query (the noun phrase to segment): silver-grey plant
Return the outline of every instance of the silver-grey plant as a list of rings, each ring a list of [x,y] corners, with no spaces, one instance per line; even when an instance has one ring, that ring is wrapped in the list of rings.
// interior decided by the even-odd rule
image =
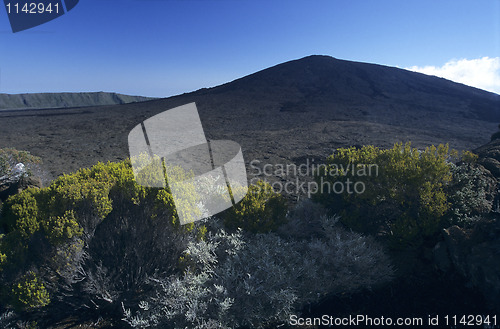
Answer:
[[[279,233],[251,234],[240,231],[230,233],[225,231],[217,219],[206,221],[209,231],[203,241],[190,242],[185,252],[186,269],[183,276],[155,277],[149,279],[154,291],[133,310],[124,308],[124,320],[135,328],[231,328],[244,327],[259,328],[287,322],[291,314],[297,314],[309,303],[316,302],[326,295],[333,293],[349,293],[361,288],[367,288],[392,279],[393,271],[388,258],[381,247],[371,238],[345,230],[338,222],[338,217],[322,215],[317,212],[300,211],[300,207],[315,207],[310,202],[298,207],[290,216],[288,223]],[[311,229],[316,235],[306,237],[293,234],[293,230],[305,224],[319,226]],[[317,218],[301,221],[298,214],[314,213]],[[287,226],[291,234],[287,235]]]

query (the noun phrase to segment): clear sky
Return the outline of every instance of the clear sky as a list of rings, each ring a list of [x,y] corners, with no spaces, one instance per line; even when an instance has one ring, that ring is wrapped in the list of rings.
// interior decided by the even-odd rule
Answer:
[[[0,93],[48,92],[111,91],[128,94],[152,96],[168,96],[224,83],[279,63],[313,54],[329,55],[337,58],[410,68],[438,75],[450,65],[458,77],[482,70],[488,77],[475,77],[479,81],[492,80],[484,89],[500,88],[500,0],[396,0],[390,1],[376,0],[97,0],[80,0],[79,4],[68,13],[50,22],[26,31],[12,33],[5,8],[0,7]],[[463,73],[464,60],[468,67]]]

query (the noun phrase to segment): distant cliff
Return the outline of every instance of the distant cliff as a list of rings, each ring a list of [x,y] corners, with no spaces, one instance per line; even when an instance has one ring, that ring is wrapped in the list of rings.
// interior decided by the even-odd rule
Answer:
[[[55,108],[76,107],[91,106],[110,105],[139,102],[154,99],[154,98],[139,96],[133,96],[114,93],[102,92],[85,92],[81,93],[41,93],[19,94],[0,94],[0,109],[12,109],[35,108]]]

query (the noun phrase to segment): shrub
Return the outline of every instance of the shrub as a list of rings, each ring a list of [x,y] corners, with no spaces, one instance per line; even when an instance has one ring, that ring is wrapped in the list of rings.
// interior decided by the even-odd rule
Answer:
[[[75,173],[59,177],[48,187],[41,189],[29,189],[11,197],[5,202],[0,223],[6,233],[0,240],[0,281],[2,286],[11,286],[19,277],[32,278],[31,269],[36,269],[40,277],[22,282],[21,287],[31,287],[28,283],[41,289],[38,302],[29,303],[29,308],[43,307],[47,305],[50,293],[55,299],[50,305],[53,314],[62,314],[63,310],[70,312],[82,307],[89,309],[105,309],[109,305],[133,299],[144,286],[148,277],[156,273],[170,274],[180,271],[178,260],[189,241],[204,238],[204,228],[199,223],[180,226],[169,188],[147,188],[137,184],[129,161],[117,163],[100,163],[89,169],[81,169]],[[6,305],[17,296],[23,297],[26,291],[18,287],[16,282],[16,289],[1,292],[2,303]],[[43,280],[43,289],[39,286]]]
[[[493,203],[493,195],[496,191],[496,184],[493,178],[489,176],[477,166],[469,162],[463,162],[458,165],[451,165],[452,182],[447,189],[448,196],[451,205],[449,211],[449,216],[452,223],[461,226],[467,226],[479,220],[481,216],[491,211]]]
[[[48,220],[43,223],[44,229],[46,236],[53,245],[69,240],[73,237],[82,235],[83,231],[76,219],[74,210],[67,210],[63,216],[50,217]]]
[[[189,264],[183,276],[155,277],[151,279],[152,290],[149,297],[137,304],[134,311],[124,308],[125,320],[134,327],[141,328],[234,328],[239,327],[262,328],[287,322],[291,314],[298,314],[305,305],[317,301],[328,293],[349,293],[361,288],[367,288],[389,280],[392,275],[392,269],[381,247],[373,240],[356,233],[346,231],[338,224],[336,218],[323,217],[317,218],[314,225],[320,225],[315,230],[322,233],[313,238],[302,239],[290,236],[281,236],[274,233],[260,234],[249,234],[241,230],[228,234],[213,219],[210,223],[209,232],[204,241],[190,242],[185,252]],[[300,220],[298,216],[283,227]]]
[[[15,312],[11,310],[9,310],[2,313],[0,313],[0,327],[5,328],[13,328],[16,318],[17,317]]]
[[[38,277],[34,272],[31,271],[24,275],[21,279],[12,289],[13,304],[20,309],[28,309],[42,307],[48,305],[50,301],[49,295],[44,285]]]
[[[7,257],[6,255],[0,252],[0,271],[1,271],[4,264],[6,263]],[[3,236],[0,236],[0,240],[2,237]]]
[[[478,155],[470,151],[466,150],[462,152],[461,159],[464,162],[469,164],[473,164],[477,162],[478,158]]]
[[[34,190],[26,190],[21,193],[12,197],[9,203],[6,204],[7,212],[6,219],[4,223],[7,232],[15,230],[18,230],[24,238],[27,238],[39,229],[40,225],[39,220],[39,212],[37,202],[34,196]]]
[[[451,180],[450,166],[447,161],[451,156],[448,147],[443,145],[428,147],[422,152],[408,144],[395,144],[392,149],[384,150],[369,146],[365,146],[359,149],[354,148],[340,149],[328,158],[327,163],[316,175],[316,180],[320,186],[326,182],[331,186],[338,182],[347,185],[355,181],[361,181],[365,188],[363,193],[329,193],[324,191],[315,195],[317,200],[342,216],[342,222],[355,230],[371,233],[385,232],[391,239],[394,246],[404,246],[410,244],[419,244],[424,239],[437,233],[443,225],[443,216],[450,207],[444,189]]]
[[[19,319],[19,315],[14,312],[10,310],[2,314],[0,314],[0,326],[1,328],[10,329],[36,329],[40,328],[38,325],[37,321],[28,321]]]
[[[294,206],[287,216],[287,223],[278,229],[278,234],[286,238],[301,239],[311,239],[323,235],[323,227],[321,223],[321,218],[327,215],[327,211],[324,206],[316,202],[314,202],[310,199],[304,199]]]
[[[0,149],[0,177],[9,173],[14,165],[21,162],[25,165],[27,170],[28,174],[31,174],[33,169],[38,169],[37,165],[41,163],[41,158],[31,155],[30,152],[24,151],[19,151],[15,149],[11,148]]]
[[[248,192],[244,198],[237,204],[221,214],[225,225],[230,229],[241,228],[246,231],[257,233],[260,232],[262,233],[276,230],[279,226],[286,222],[287,203],[284,197],[274,191],[271,185],[263,181],[259,181],[254,185],[250,185]]]

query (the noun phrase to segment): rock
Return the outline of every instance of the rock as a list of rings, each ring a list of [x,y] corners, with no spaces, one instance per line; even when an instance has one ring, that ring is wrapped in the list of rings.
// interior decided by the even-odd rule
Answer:
[[[473,151],[478,155],[478,163],[483,166],[491,172],[495,177],[500,178],[500,139],[496,138],[487,144],[480,147]]]
[[[461,260],[461,256],[465,253],[469,246],[465,246],[467,239],[467,235],[463,229],[455,225],[447,229],[444,229],[443,232],[444,240],[452,262],[457,265]]]
[[[12,194],[11,189],[11,184],[0,184],[0,200],[4,200],[9,196]]]
[[[4,176],[0,177],[0,200],[4,201],[10,196],[21,192],[21,191],[30,187],[41,188],[42,186],[42,182],[40,178],[27,175],[24,164],[18,162],[14,167],[9,174]]]
[[[489,157],[483,157],[485,158],[481,158],[480,163],[482,166],[491,172],[491,174],[497,177],[500,177],[500,161],[497,160],[497,159]]]
[[[464,277],[472,287],[479,289],[493,308],[500,311],[500,305],[497,300],[500,300],[500,220],[479,221],[472,229],[466,229],[455,226],[443,230],[444,241],[437,244],[434,250],[434,258],[436,266],[442,270],[447,270],[451,262],[456,271]]]
[[[17,190],[18,188],[18,193],[28,188],[42,188],[43,186],[41,179],[39,177],[29,176],[23,176],[18,183]]]
[[[495,133],[491,136],[491,141],[497,140],[500,139],[500,131],[499,131]],[[500,128],[500,123],[498,126],[499,130]]]
[[[492,140],[487,144],[473,151],[478,155],[477,163],[487,185],[485,191],[493,206],[488,213],[483,213],[483,219],[470,228],[463,228],[456,226],[452,226],[442,231],[444,240],[434,247],[434,264],[440,269],[446,272],[448,264],[465,278],[469,285],[479,290],[494,309],[500,312],[500,254],[500,216],[496,209],[500,202],[499,186],[500,178],[500,131],[492,136]]]
[[[450,258],[446,244],[442,241],[437,244],[436,245],[433,250],[433,259],[435,264],[438,269],[444,272],[447,272],[451,267],[451,263]]]
[[[3,184],[0,184],[0,200],[5,201],[8,197],[17,193],[18,193],[18,183],[7,183]]]

